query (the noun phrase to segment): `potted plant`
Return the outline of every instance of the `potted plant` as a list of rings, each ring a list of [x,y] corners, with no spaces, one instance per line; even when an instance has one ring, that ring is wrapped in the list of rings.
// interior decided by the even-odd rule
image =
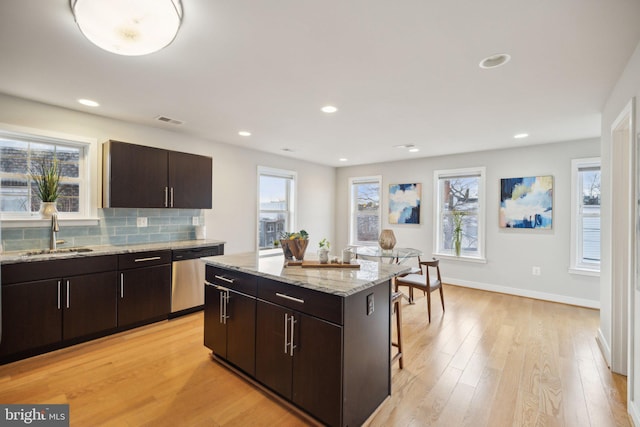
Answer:
[[[319,260],[321,264],[325,264],[328,263],[329,259],[329,255],[330,243],[326,238],[323,238],[319,243],[319,247],[318,252]]]
[[[57,157],[52,160],[42,159],[39,163],[35,165],[29,175],[36,185],[36,193],[41,202],[40,209],[40,213],[43,218],[50,218],[53,214],[57,213],[56,202],[60,194],[60,183],[61,171]]]
[[[463,231],[462,227],[464,222],[463,218],[467,212],[454,210],[452,213],[453,223],[453,232],[452,241],[456,256],[460,256]]]
[[[298,261],[302,261],[308,244],[309,235],[305,230],[301,230],[298,232],[282,232],[281,234],[280,243],[286,260],[293,260],[294,258]]]

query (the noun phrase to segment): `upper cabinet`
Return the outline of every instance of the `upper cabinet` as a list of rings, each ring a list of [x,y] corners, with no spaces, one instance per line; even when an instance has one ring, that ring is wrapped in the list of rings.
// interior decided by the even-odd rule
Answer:
[[[103,144],[103,208],[183,208],[210,209],[212,205],[212,158],[203,156],[173,151],[110,140]]]

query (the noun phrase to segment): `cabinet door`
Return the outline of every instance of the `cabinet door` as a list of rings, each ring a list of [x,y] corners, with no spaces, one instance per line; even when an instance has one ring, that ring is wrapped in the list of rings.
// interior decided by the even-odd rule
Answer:
[[[212,209],[212,159],[208,157],[185,153],[169,151],[168,163],[169,187],[171,188],[172,198],[170,206],[176,208]]]
[[[227,331],[227,360],[235,365],[247,373],[253,376],[255,375],[255,333],[256,311],[256,299],[236,292],[230,291],[226,311],[227,317],[226,321]]]
[[[205,284],[204,322],[204,345],[213,351],[217,355],[223,358],[227,359],[227,328],[221,315],[224,311],[223,304],[224,291],[219,290],[215,285]]]
[[[105,153],[105,159],[109,162],[104,166],[108,168],[108,175],[105,179],[106,183],[105,207],[160,208],[166,206],[165,201],[168,197],[164,190],[168,188],[167,169],[168,159],[167,150],[114,141],[110,141],[107,146],[109,151]]]
[[[292,339],[287,334],[285,338],[285,332],[289,330],[285,315],[290,316],[291,312],[280,306],[262,301],[257,301],[256,338],[256,379],[287,399],[291,399],[292,383],[292,371],[293,359],[289,354],[289,350],[286,344]]]
[[[117,327],[117,273],[113,271],[86,275],[63,279],[64,292],[63,329],[63,340],[76,338]]]
[[[60,342],[62,338],[62,326],[61,301],[62,297],[61,280],[43,280],[2,286],[2,340],[0,344],[0,356],[13,354]]]
[[[150,267],[127,270],[120,273],[120,285],[118,301],[118,326],[125,326],[150,321],[159,320],[168,316],[170,309],[170,297],[171,265],[160,265]]]
[[[342,328],[317,318],[296,312],[294,328],[293,385],[293,392],[292,401],[328,425],[340,425],[342,393]]]

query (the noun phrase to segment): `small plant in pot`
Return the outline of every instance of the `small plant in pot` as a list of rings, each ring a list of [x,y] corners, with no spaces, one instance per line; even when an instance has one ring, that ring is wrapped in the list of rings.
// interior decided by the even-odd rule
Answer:
[[[305,230],[301,230],[298,232],[282,232],[281,234],[280,243],[286,260],[293,260],[302,261],[308,244],[309,235]]]
[[[321,264],[325,264],[328,263],[329,259],[329,255],[330,243],[326,238],[323,238],[319,243],[319,247],[318,252],[319,260]]]
[[[60,194],[60,183],[61,171],[57,157],[51,160],[43,159],[31,169],[30,176],[35,184],[35,190],[37,195],[41,202],[40,211],[43,218],[50,218],[53,214],[57,213],[56,202]]]
[[[456,256],[460,256],[461,252],[461,248],[463,233],[464,216],[465,216],[467,212],[454,210],[452,213],[453,215],[453,236],[452,241],[454,249]]]

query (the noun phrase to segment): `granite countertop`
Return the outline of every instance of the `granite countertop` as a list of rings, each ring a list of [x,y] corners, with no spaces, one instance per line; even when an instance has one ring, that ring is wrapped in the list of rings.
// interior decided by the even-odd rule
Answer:
[[[5,252],[0,257],[0,264],[7,264],[27,262],[34,262],[60,259],[119,254],[161,250],[172,250],[213,246],[227,243],[219,240],[201,239],[203,240],[191,240],[151,243],[124,245],[115,246],[111,245],[89,246],[90,252],[70,252],[48,253],[33,255],[25,255],[28,251]],[[58,248],[65,251],[64,244]],[[85,247],[77,248],[81,250]]]
[[[357,293],[398,275],[410,271],[410,265],[378,263],[373,261],[358,260],[352,261],[360,265],[360,269],[350,268],[303,268],[299,266],[285,266],[284,255],[260,257],[255,252],[202,258],[208,265],[232,269],[262,277],[273,279],[278,281],[311,289],[344,297]]]

